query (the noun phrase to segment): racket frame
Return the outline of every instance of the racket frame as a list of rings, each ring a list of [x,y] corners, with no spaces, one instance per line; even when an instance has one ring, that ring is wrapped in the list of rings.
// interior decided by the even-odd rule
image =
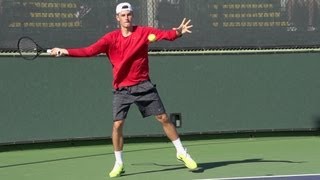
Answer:
[[[21,57],[26,60],[33,60],[37,58],[40,54],[45,53],[49,53],[49,54],[51,53],[51,49],[45,49],[40,46],[31,38],[27,36],[22,36],[24,37],[19,38],[17,45],[18,51]],[[30,52],[30,55],[24,55],[22,52],[22,48],[20,47],[21,43],[22,40],[26,40],[27,39],[35,45],[36,49],[34,52]],[[34,56],[31,56],[32,55]]]

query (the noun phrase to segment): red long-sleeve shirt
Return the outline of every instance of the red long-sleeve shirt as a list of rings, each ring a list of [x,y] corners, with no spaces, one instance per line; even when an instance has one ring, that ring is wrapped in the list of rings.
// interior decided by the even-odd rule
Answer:
[[[113,85],[114,89],[121,87],[130,86],[138,84],[138,83],[149,79],[148,51],[148,46],[150,42],[148,40],[148,34],[155,34],[157,38],[157,41],[162,40],[166,40],[173,41],[178,37],[175,30],[162,30],[150,27],[134,26],[132,34],[130,36],[126,37],[123,36],[120,29],[111,32],[106,34],[96,42],[87,47],[81,48],[72,49],[68,49],[69,56],[76,57],[89,57],[97,55],[101,53],[106,53],[109,60],[112,65],[113,73]]]

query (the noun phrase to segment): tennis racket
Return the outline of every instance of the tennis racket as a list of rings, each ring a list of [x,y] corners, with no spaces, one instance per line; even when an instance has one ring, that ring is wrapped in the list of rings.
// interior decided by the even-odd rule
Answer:
[[[51,50],[49,49],[45,49],[38,45],[32,38],[28,37],[24,36],[26,37],[22,37],[18,40],[17,49],[18,47],[18,51],[22,58],[26,60],[33,60],[37,58],[40,54],[45,53],[50,54],[51,52]]]

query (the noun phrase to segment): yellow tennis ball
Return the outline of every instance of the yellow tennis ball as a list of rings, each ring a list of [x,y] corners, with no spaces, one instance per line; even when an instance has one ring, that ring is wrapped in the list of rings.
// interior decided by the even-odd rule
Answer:
[[[156,35],[154,34],[149,34],[148,38],[149,42],[154,42],[158,39],[156,39]]]

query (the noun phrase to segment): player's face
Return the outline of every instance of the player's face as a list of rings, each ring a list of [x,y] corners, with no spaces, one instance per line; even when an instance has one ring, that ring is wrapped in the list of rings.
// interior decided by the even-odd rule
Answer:
[[[124,28],[128,28],[132,26],[133,13],[130,11],[123,11],[116,15],[117,20],[120,24],[120,26]]]

